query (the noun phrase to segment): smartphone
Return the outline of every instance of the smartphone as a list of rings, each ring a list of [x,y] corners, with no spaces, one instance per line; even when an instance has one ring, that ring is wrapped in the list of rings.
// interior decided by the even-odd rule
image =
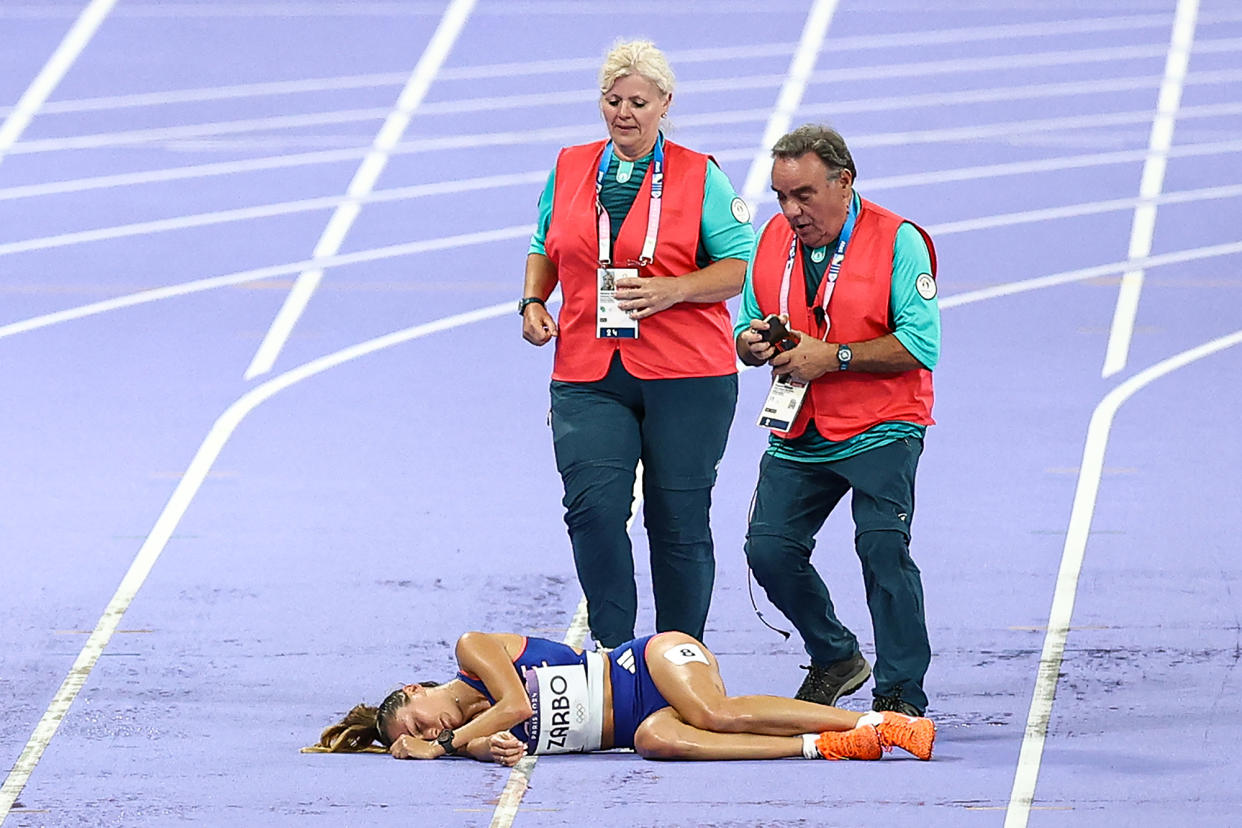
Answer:
[[[778,354],[792,349],[798,344],[798,340],[790,333],[778,315],[772,314],[763,319],[768,325],[768,330],[760,332],[765,342],[771,343]]]

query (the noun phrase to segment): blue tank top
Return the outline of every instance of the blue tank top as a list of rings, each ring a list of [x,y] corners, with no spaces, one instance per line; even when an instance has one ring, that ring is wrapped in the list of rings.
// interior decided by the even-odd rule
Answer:
[[[652,713],[669,705],[656,688],[646,668],[646,647],[652,636],[647,636],[619,645],[609,655],[613,703],[614,747],[633,747],[635,732],[644,719]],[[527,637],[523,651],[512,660],[519,678],[524,680],[524,668],[544,666],[582,665],[585,670],[586,655],[565,644],[541,638]],[[493,703],[496,701],[479,678],[458,671],[457,678],[477,690]],[[518,739],[529,744],[533,741],[526,720],[510,730]]]

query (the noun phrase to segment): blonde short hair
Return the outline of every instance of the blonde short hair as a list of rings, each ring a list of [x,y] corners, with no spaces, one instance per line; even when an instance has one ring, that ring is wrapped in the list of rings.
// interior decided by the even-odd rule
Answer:
[[[657,48],[653,42],[646,40],[634,40],[632,41],[618,41],[608,53],[600,70],[599,79],[601,94],[606,92],[619,78],[634,74],[640,75],[652,82],[666,97],[673,92],[675,81],[674,74],[663,52]]]

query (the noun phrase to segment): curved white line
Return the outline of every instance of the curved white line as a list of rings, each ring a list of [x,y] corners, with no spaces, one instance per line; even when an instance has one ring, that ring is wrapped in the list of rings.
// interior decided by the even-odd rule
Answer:
[[[419,338],[468,324],[512,313],[512,305],[507,302],[412,327],[353,346],[305,364],[258,385],[233,403],[215,422],[159,516],[98,622],[0,789],[0,823],[3,822],[119,624],[165,547],[227,441],[245,417],[258,406],[289,386],[357,358]]]
[[[1029,817],[1065,646],[1070,627],[1077,586],[1097,498],[1110,431],[1118,409],[1135,393],[1161,377],[1196,361],[1242,343],[1242,329],[1173,356],[1138,373],[1110,391],[1093,412],[1088,429],[1078,480],[1034,690],[1005,821],[1005,828],[1024,828]]]

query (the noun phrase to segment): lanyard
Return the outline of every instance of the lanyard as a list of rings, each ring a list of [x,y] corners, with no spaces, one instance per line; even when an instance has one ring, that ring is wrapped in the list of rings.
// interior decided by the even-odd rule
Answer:
[[[853,230],[857,214],[852,196],[851,205],[845,222],[840,233],[837,246],[826,275],[826,284],[824,290],[823,306],[825,328],[823,339],[826,341],[832,322],[828,313],[829,306],[844,257],[847,245]],[[792,275],[799,244],[796,234],[791,242],[788,256],[783,273],[780,294],[780,313],[787,317],[789,312],[789,300],[791,289]]]
[[[664,135],[659,133],[655,144],[651,166],[651,190],[646,235],[638,264],[645,266],[650,264],[653,260],[660,219],[662,201],[664,154]],[[599,262],[601,266],[611,265],[611,220],[600,200],[600,196],[612,153],[613,144],[610,140],[603,150],[596,178],[595,189],[595,205],[597,213],[597,221],[599,248]]]

